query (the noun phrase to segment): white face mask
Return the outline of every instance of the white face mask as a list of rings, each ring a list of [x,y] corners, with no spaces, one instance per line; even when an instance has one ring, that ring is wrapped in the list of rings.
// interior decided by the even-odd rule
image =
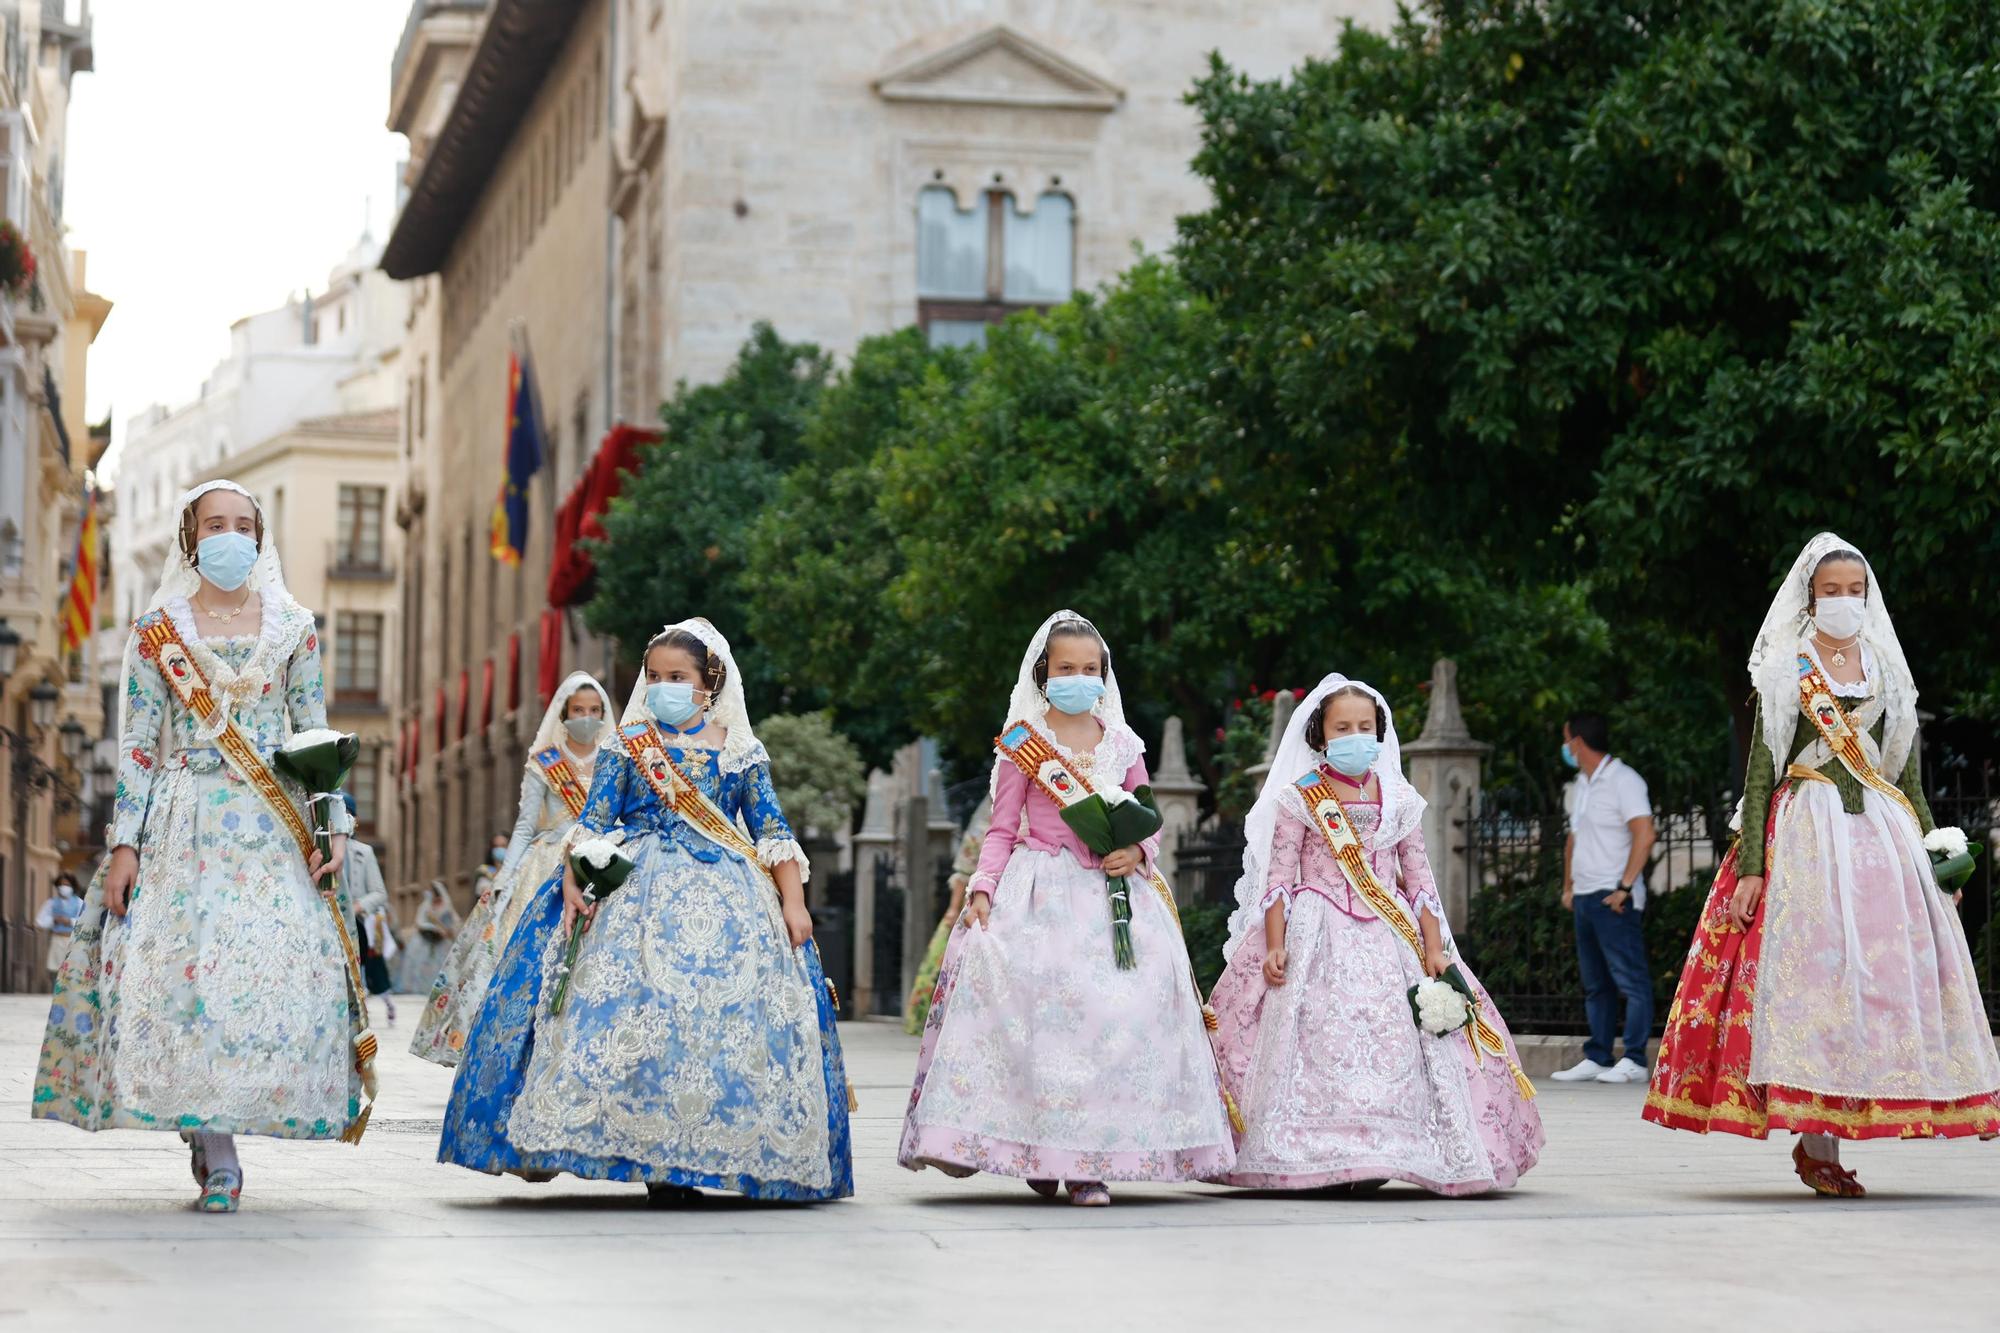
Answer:
[[[1866,603],[1865,598],[1859,597],[1818,597],[1813,616],[1816,625],[1823,634],[1834,639],[1847,639],[1857,634],[1862,626]]]

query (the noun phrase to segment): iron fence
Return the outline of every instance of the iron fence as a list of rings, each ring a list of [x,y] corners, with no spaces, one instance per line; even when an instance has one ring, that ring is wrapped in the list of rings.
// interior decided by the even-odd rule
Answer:
[[[1241,874],[1245,841],[1242,827],[1232,822],[1184,831],[1176,845],[1174,886],[1183,901],[1208,904],[1233,905],[1237,880]]]

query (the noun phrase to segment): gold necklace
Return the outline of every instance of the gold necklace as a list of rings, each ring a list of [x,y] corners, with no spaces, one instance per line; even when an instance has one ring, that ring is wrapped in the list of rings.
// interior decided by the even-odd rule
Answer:
[[[1844,649],[1855,646],[1861,636],[1856,634],[1843,644],[1835,645],[1825,640],[1823,636],[1817,635],[1822,647],[1833,649],[1829,661],[1832,666],[1839,668],[1843,668],[1848,664]]]
[[[227,612],[217,611],[197,602],[196,604],[209,618],[225,625],[232,622],[243,614],[252,595],[251,590],[246,590],[242,600],[235,609]]]

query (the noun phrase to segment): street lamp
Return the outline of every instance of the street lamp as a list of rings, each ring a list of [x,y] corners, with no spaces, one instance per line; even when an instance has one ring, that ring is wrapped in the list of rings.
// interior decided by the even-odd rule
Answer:
[[[33,726],[39,731],[45,730],[53,724],[56,706],[60,696],[58,689],[46,680],[29,690],[30,719]]]
[[[11,677],[17,665],[21,640],[20,636],[4,619],[0,619],[0,684]]]
[[[82,755],[87,739],[85,728],[79,720],[72,716],[64,721],[59,729],[60,735],[60,751],[64,759],[72,768],[76,766]]]

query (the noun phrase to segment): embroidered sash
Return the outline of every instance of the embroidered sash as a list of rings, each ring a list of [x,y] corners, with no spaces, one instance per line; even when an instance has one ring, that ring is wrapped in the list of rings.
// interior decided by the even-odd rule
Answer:
[[[1044,735],[1022,722],[1016,722],[995,739],[996,750],[1007,758],[1040,790],[1060,807],[1068,807],[1098,794],[1091,782],[1068,765],[1057,748]],[[1152,886],[1169,908],[1178,926],[1179,918],[1171,890],[1158,869],[1154,867],[1150,877]]]
[[[564,803],[573,819],[580,818],[587,803],[588,788],[582,781],[575,768],[560,746],[552,746],[536,753],[532,757],[538,771]]]
[[[1797,654],[1801,710],[1848,772],[1864,785],[1891,799],[1904,809],[1921,828],[1922,822],[1909,798],[1894,784],[1881,775],[1868,755],[1860,733],[1853,725],[1826,678],[1808,654]]]
[[[621,728],[620,734],[636,767],[665,807],[713,843],[739,855],[778,891],[774,875],[760,860],[755,845],[741,832],[734,820],[722,812],[668,754],[665,741],[653,722],[642,722]],[[821,960],[822,973],[832,1004],[838,1010],[840,997]],[[848,1111],[858,1111],[858,1097],[850,1081],[847,1087]],[[809,938],[806,944],[818,956],[817,941]]]
[[[161,609],[141,617],[134,625],[140,657],[153,662],[177,700],[209,729],[216,731],[215,746],[238,777],[248,783],[292,837],[303,858],[309,863],[317,849],[314,833],[250,740],[219,700],[199,670],[170,617]],[[343,1141],[359,1143],[370,1116],[375,1092],[374,1060],[378,1041],[367,1026],[364,986],[357,949],[333,890],[324,888],[319,895],[328,908],[345,959],[356,1068],[361,1075],[368,1100],[341,1136]]]
[[[1030,782],[1061,807],[1069,807],[1097,794],[1089,780],[1069,767],[1058,750],[1045,736],[1024,722],[1014,722],[994,741],[997,751],[1015,765]],[[1178,932],[1184,933],[1172,891],[1156,866],[1150,870],[1150,883],[1168,910]],[[1218,1058],[1217,1083],[1231,1127],[1240,1135],[1246,1130],[1239,1108],[1222,1077]],[[1207,1032],[1216,1032],[1220,1021],[1212,1007],[1204,1001],[1190,969],[1190,983]]]
[[[1421,934],[1411,912],[1381,881],[1369,864],[1361,840],[1329,779],[1316,769],[1296,779],[1294,785],[1332,855],[1351,884],[1374,911],[1422,961],[1425,955]],[[1465,1030],[1477,1064],[1483,1059],[1482,1052],[1505,1060],[1523,1097],[1531,1099],[1536,1095],[1532,1084],[1509,1054],[1505,1042],[1487,1020],[1478,1001],[1472,1003],[1472,1021]]]

